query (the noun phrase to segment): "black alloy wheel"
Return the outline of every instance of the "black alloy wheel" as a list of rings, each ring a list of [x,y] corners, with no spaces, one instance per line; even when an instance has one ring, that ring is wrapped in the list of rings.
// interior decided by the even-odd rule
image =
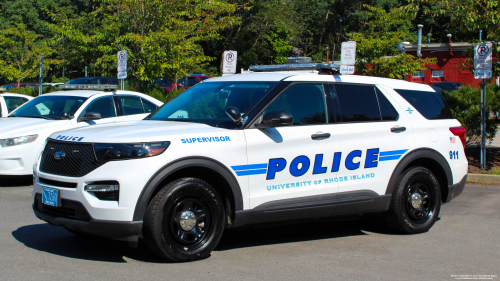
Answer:
[[[425,220],[432,212],[433,203],[432,198],[432,194],[428,185],[425,181],[417,181],[407,187],[406,198],[406,210],[408,214],[414,221],[418,221]]]
[[[391,204],[389,210],[384,213],[384,217],[389,226],[401,233],[411,234],[427,232],[434,224],[438,218],[441,204],[441,196],[439,182],[432,172],[426,168],[417,166],[411,167],[403,172],[399,177],[394,188],[391,200]]]
[[[205,181],[195,178],[182,178],[172,182],[163,188],[152,198],[145,212],[143,233],[147,244],[152,251],[159,256],[168,260],[176,262],[191,261],[206,258],[217,245],[223,233],[225,222],[225,216],[223,202],[216,190]]]
[[[191,247],[196,247],[197,244],[202,244],[207,235],[211,230],[211,211],[206,203],[205,204],[201,198],[187,198],[181,200],[175,205],[166,218],[168,222],[164,224],[164,232],[166,233],[168,229],[173,237],[179,244]]]

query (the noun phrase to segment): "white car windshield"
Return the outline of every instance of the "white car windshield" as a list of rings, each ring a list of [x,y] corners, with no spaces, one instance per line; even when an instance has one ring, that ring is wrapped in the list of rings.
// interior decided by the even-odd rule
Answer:
[[[53,120],[61,119],[61,113],[66,112],[71,116],[75,115],[74,114],[87,99],[88,98],[83,97],[67,96],[40,96],[30,101],[17,109],[10,114],[9,117],[27,117],[34,118],[55,119]]]
[[[206,82],[197,85],[184,92],[174,99],[169,102],[146,118],[150,120],[181,121],[203,123],[211,126],[227,128],[231,128],[236,125],[225,112],[227,107],[233,106],[238,108],[242,116],[246,115],[256,104],[276,86],[280,82]]]

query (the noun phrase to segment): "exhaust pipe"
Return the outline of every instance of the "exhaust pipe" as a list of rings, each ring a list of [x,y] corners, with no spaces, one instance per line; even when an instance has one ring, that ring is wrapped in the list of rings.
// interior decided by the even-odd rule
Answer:
[[[421,44],[422,38],[422,31],[423,25],[419,24],[417,25],[418,29],[418,33],[417,46],[417,57],[422,57],[421,50],[422,42]]]

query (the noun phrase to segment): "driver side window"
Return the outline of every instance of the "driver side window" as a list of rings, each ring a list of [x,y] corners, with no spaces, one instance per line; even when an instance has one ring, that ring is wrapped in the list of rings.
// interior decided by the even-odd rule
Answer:
[[[324,124],[328,123],[326,105],[323,85],[319,84],[299,84],[290,87],[275,100],[272,103],[265,111],[264,114],[268,113],[275,110],[285,110],[292,114],[293,118],[293,125],[318,124]]]
[[[114,102],[112,97],[108,96],[110,97],[105,97],[99,98],[92,102],[86,109],[84,114],[87,113],[100,113],[102,119],[106,118],[115,117],[117,116]]]

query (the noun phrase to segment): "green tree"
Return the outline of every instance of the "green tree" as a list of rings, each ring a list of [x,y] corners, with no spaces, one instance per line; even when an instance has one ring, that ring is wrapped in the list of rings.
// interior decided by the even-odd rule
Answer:
[[[84,16],[76,18],[64,18],[63,14],[61,23],[53,26],[59,33],[58,40],[65,38],[68,46],[77,50],[74,59],[85,63],[93,61],[97,68],[101,68],[102,74],[113,75],[116,71],[116,53],[120,50],[128,50],[128,75],[134,82],[139,90],[143,82],[163,77],[177,77],[181,76],[213,59],[203,54],[198,42],[218,38],[220,30],[238,23],[239,19],[233,16],[220,17],[219,14],[225,14],[235,11],[235,5],[220,1],[184,0],[163,1],[159,0],[106,0],[94,11]]]
[[[44,65],[48,68],[52,65],[60,63],[58,60],[50,59],[50,55],[55,51],[47,45],[45,41],[40,40],[40,35],[26,29],[26,25],[15,23],[16,27],[0,30],[0,75],[6,78],[10,81],[15,80],[19,85],[23,79],[27,78],[36,77],[39,73],[39,69],[41,53],[44,53],[46,59],[44,59]]]
[[[493,44],[493,54],[500,62],[500,0],[410,0],[412,5],[420,7],[424,5],[433,5],[440,8],[432,10],[424,10],[424,14],[429,17],[437,18],[445,16],[451,18],[447,26],[454,27],[458,27],[462,33],[470,34],[474,34],[474,38],[469,38],[469,43],[474,43],[478,42],[478,31],[482,29],[484,33],[483,40],[490,40]],[[493,77],[500,76],[500,64],[492,64]],[[472,54],[472,50],[469,50],[469,54]],[[469,65],[473,60],[469,60]]]
[[[360,32],[349,33],[351,40],[357,42],[356,59],[357,57],[356,70],[367,75],[391,78],[403,79],[404,75],[408,75],[415,71],[419,71],[427,69],[425,65],[438,62],[435,58],[429,58],[423,59],[412,56],[405,53],[399,53],[396,46],[403,41],[415,40],[416,34],[412,31],[411,20],[415,15],[414,11],[409,10],[407,6],[393,8],[388,12],[383,8],[364,5],[367,10],[365,12],[366,19],[364,31]]]
[[[481,118],[480,107],[480,90],[470,86],[466,86],[450,93],[443,91],[441,92],[446,100],[455,118],[460,121],[463,127],[466,129],[468,138],[467,145],[479,145],[481,133],[480,122]],[[490,112],[491,109],[498,110],[498,87],[495,85],[489,85],[487,88],[487,112]],[[486,138],[491,142],[495,135],[497,128],[496,119],[486,119]]]

